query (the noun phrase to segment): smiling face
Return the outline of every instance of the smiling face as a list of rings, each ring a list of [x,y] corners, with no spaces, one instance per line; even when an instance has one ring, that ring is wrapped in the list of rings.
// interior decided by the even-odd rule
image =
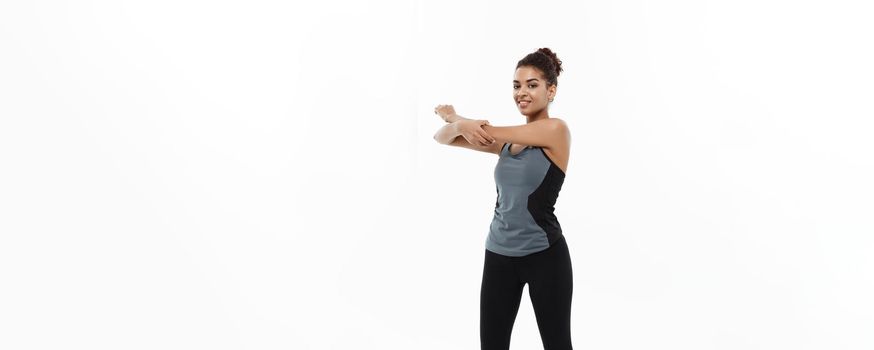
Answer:
[[[537,115],[548,106],[549,100],[555,96],[556,86],[554,85],[547,87],[547,83],[538,69],[531,66],[521,66],[515,70],[513,85],[513,97],[517,107],[521,113],[527,116]]]

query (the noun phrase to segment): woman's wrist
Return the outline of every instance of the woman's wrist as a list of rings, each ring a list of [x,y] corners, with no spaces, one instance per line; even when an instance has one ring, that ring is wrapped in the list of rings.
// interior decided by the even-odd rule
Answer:
[[[456,114],[451,114],[447,116],[443,119],[448,123],[452,123],[459,120],[466,120],[467,118],[462,117]]]

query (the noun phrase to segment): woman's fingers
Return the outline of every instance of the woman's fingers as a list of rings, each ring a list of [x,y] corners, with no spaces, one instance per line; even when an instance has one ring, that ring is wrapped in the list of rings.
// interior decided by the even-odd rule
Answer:
[[[495,141],[488,133],[481,129],[477,131],[483,139],[489,144],[491,144]]]
[[[484,146],[488,144],[485,138],[481,135],[475,131],[470,133],[469,132],[469,136],[467,135],[464,136],[467,141],[472,145]]]
[[[477,138],[480,144],[484,146],[489,144],[490,143],[486,137],[479,132],[477,132]]]
[[[490,144],[489,140],[485,137],[477,132],[476,137],[479,143],[479,145],[486,146]]]
[[[478,134],[486,140],[487,144],[491,144],[496,141],[483,129],[482,130],[482,125],[490,125],[488,121],[489,120],[479,120],[480,127],[477,131]]]
[[[476,127],[477,124],[469,124],[469,121],[464,121],[461,129],[461,134],[471,145],[488,146],[494,143],[495,139],[493,138],[486,132],[480,127]]]

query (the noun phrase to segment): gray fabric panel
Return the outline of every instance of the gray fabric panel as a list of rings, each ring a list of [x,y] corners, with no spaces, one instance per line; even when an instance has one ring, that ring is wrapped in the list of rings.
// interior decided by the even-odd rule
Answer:
[[[509,256],[522,256],[543,250],[549,247],[548,239],[546,233],[535,221],[528,209],[528,197],[540,185],[551,165],[550,160],[536,147],[528,147],[516,155],[511,155],[509,149],[511,144],[505,144],[502,150],[494,172],[498,198],[493,218],[485,245],[487,249],[496,253]]]

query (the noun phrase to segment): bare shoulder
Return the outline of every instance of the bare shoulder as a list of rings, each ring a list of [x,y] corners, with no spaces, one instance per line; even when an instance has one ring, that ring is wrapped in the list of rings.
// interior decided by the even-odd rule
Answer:
[[[550,117],[549,120],[550,120],[552,125],[557,128],[567,130],[568,128],[567,124],[563,119],[556,117]]]
[[[570,139],[570,132],[569,128],[567,124],[563,119],[556,117],[550,117],[549,120],[553,129],[554,134],[561,138],[565,138]]]
[[[549,117],[552,129],[551,135],[553,135],[552,144],[544,149],[550,159],[561,169],[563,173],[567,173],[567,169],[569,161],[570,145],[570,132],[567,124],[563,119],[555,117]]]
[[[552,129],[551,134],[553,135],[552,144],[547,147],[556,152],[562,153],[561,156],[566,159],[569,152],[571,137],[569,128],[566,122],[562,119],[557,117],[553,118],[551,116],[550,120]]]

